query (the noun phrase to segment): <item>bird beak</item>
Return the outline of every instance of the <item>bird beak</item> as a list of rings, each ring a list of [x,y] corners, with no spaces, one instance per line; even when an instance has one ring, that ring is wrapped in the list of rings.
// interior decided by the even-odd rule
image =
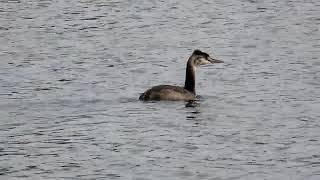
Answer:
[[[223,63],[223,61],[222,60],[214,59],[210,57],[209,56],[208,61],[213,64],[214,63]]]

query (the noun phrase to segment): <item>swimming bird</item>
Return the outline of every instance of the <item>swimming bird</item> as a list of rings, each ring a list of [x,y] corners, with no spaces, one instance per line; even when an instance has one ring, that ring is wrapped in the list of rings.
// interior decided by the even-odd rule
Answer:
[[[160,100],[175,101],[187,101],[194,100],[196,99],[195,80],[195,76],[196,68],[200,65],[215,63],[223,63],[223,61],[211,58],[208,54],[199,50],[194,50],[194,51],[187,61],[186,72],[185,83],[184,87],[168,85],[161,85],[155,86],[147,90],[143,93],[140,95],[139,100],[146,101],[156,101]]]

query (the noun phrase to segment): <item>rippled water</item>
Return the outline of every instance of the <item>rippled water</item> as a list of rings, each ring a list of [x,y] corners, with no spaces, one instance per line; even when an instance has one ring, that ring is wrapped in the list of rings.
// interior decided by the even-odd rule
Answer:
[[[158,179],[301,179],[316,180],[320,178],[320,20],[320,1],[304,0],[265,1],[243,0],[226,2],[222,0],[212,1],[130,1],[100,0],[42,1],[10,0],[0,2],[0,179],[134,179],[139,180]],[[196,47],[226,62],[221,64],[199,68],[197,75],[197,91],[203,98],[197,106],[187,107],[185,102],[168,102],[144,103],[137,100],[140,93],[153,85],[162,84],[184,85],[185,61]]]

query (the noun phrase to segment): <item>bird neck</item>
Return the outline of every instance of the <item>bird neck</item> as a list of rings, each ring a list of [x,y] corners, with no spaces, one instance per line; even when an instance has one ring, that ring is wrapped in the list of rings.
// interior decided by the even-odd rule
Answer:
[[[194,94],[196,94],[195,87],[195,73],[196,69],[192,62],[189,61],[187,64],[186,71],[185,85],[184,88],[185,89],[189,91]]]

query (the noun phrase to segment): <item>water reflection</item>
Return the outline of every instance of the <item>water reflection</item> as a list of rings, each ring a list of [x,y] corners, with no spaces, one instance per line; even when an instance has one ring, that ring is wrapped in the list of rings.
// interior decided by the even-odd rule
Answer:
[[[186,102],[185,106],[187,111],[186,114],[187,114],[186,118],[187,120],[191,120],[198,121],[198,118],[201,112],[200,110],[201,102],[202,101],[197,100],[194,100]],[[196,125],[199,122],[195,122]]]

